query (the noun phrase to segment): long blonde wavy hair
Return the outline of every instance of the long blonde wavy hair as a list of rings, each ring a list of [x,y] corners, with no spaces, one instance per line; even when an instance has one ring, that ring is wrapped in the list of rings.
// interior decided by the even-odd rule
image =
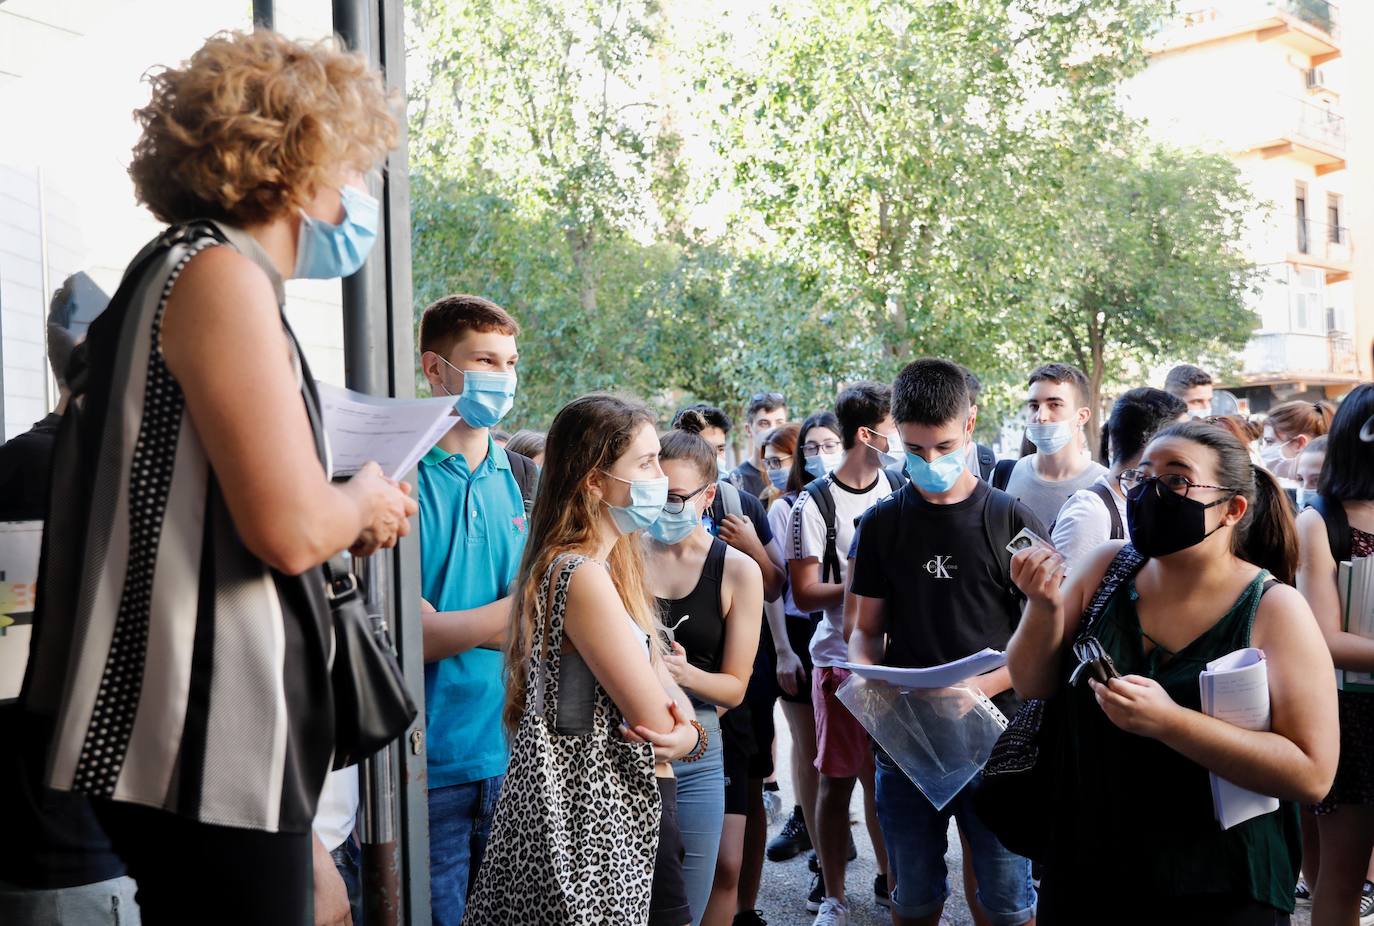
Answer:
[[[644,424],[655,424],[650,410],[639,402],[603,393],[594,393],[574,399],[558,412],[547,435],[544,465],[518,578],[505,655],[507,690],[504,720],[508,733],[515,734],[526,702],[528,661],[537,642],[542,654],[548,640],[536,638],[536,606],[542,578],[556,558],[564,554],[590,551],[596,540],[604,502],[589,491],[588,480],[594,473],[611,469]],[[605,564],[624,606],[634,620],[654,640],[660,639],[656,604],[645,582],[641,537],[637,534],[622,535],[612,548]]]

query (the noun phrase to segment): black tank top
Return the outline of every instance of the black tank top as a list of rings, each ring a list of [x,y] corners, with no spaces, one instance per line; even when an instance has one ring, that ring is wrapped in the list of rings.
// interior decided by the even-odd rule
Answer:
[[[721,670],[725,632],[725,617],[722,605],[723,574],[727,545],[719,539],[713,539],[705,561],[699,581],[686,597],[679,599],[657,599],[665,627],[673,629],[673,637],[683,646],[689,663],[706,672],[716,673]]]

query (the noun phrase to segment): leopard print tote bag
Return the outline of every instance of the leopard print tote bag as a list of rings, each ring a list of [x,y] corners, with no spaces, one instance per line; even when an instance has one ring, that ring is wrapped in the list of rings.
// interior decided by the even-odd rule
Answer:
[[[618,731],[623,717],[605,690],[596,684],[592,733],[572,735],[556,733],[560,662],[568,584],[586,558],[575,556],[555,560],[541,581],[536,612],[536,639],[549,641],[543,655],[536,644],[528,662],[527,702],[511,748],[510,763],[494,817],[491,835],[463,921],[464,926],[555,926],[559,924],[637,925],[647,923],[661,812],[651,746],[626,742]],[[556,569],[552,606],[546,620],[545,604]]]

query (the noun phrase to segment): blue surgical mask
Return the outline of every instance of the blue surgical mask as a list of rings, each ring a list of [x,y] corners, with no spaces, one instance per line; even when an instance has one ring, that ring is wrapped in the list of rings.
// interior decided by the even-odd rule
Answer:
[[[913,484],[923,492],[935,495],[942,494],[951,490],[966,470],[966,447],[961,447],[928,463],[923,457],[910,452],[906,452],[907,472]]]
[[[446,359],[440,356],[441,361],[464,376],[464,388],[456,403],[458,413],[469,426],[479,429],[494,427],[507,415],[513,406],[517,387],[517,374],[513,372],[483,371],[461,371]]]
[[[843,459],[843,453],[821,453],[814,456],[806,458],[805,465],[806,471],[816,478],[822,478],[839,466]]]
[[[717,457],[717,466],[718,478],[723,479],[727,478],[729,476],[731,471],[724,459]]]
[[[292,278],[331,279],[350,276],[360,269],[376,241],[379,216],[379,200],[362,190],[347,185],[340,190],[345,216],[337,225],[303,214],[298,236],[296,260]]]
[[[790,474],[790,469],[785,469],[769,470],[768,473],[769,480],[773,487],[781,491],[785,491]]]
[[[1296,508],[1298,512],[1303,511],[1310,503],[1312,499],[1317,493],[1311,492],[1303,487],[1296,488]]]
[[[1068,445],[1073,438],[1074,430],[1072,422],[1063,421],[1059,422],[1039,423],[1029,424],[1026,429],[1026,434],[1028,438],[1035,446],[1038,452],[1048,455],[1053,455]]]
[[[887,450],[883,451],[871,444],[866,445],[877,455],[880,467],[888,468],[900,466],[903,462],[902,457],[894,451],[903,445],[900,436],[896,431],[885,433],[875,431],[871,433],[882,435],[886,441]]]
[[[669,481],[666,476],[645,480],[628,480],[606,473],[610,477],[630,485],[630,504],[623,506],[607,505],[617,528],[623,535],[648,528],[663,514],[663,507],[667,499]]]
[[[695,505],[688,502],[681,512],[674,513],[664,510],[654,522],[648,526],[647,532],[654,540],[667,545],[674,545],[684,540],[698,527],[702,524],[700,513],[696,510]]]

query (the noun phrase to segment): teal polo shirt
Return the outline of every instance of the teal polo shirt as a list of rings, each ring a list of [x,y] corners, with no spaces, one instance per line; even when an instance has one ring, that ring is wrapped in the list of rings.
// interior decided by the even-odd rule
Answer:
[[[505,451],[489,441],[488,457],[472,472],[461,454],[451,455],[436,445],[419,463],[418,488],[422,596],[440,612],[467,610],[504,598],[518,571],[527,533],[524,503]],[[474,782],[504,774],[508,761],[508,748],[502,724],[505,695],[503,653],[494,650],[475,649],[425,665],[425,693],[428,736],[428,786],[435,788]]]

